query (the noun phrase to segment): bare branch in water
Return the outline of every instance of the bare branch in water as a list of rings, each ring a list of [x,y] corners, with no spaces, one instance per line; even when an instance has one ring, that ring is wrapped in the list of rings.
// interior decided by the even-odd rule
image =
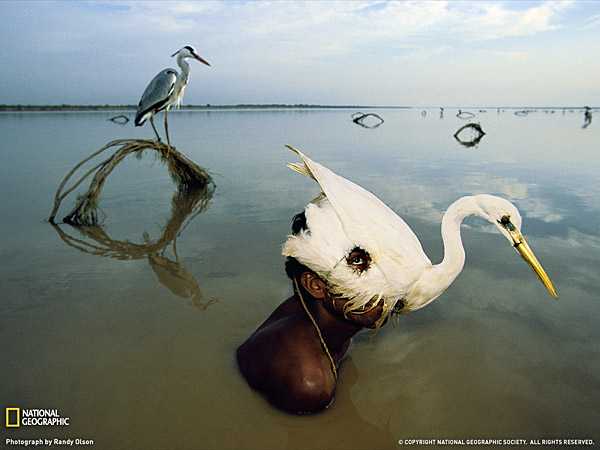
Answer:
[[[520,111],[515,111],[514,114],[515,116],[524,117],[528,115],[530,111],[528,110],[518,110]]]
[[[352,120],[354,123],[363,127],[372,129],[378,127],[384,123],[384,119],[377,114],[373,113],[368,113],[356,112],[351,115]],[[369,117],[374,117],[379,121],[374,124],[370,124],[364,123],[364,120]]]
[[[468,123],[458,129],[454,135],[454,138],[462,145],[466,147],[472,147],[477,146],[485,134],[486,134],[478,123]],[[461,139],[460,134],[467,129],[473,130],[474,134],[471,139]]]
[[[131,120],[125,115],[121,114],[110,118],[108,120],[112,122],[120,125],[124,125],[128,123]]]
[[[461,111],[463,110],[459,109],[457,115],[456,113],[456,117],[461,118],[459,119],[467,120],[475,117],[475,114],[471,112],[465,111]]]
[[[123,139],[110,142],[106,145],[76,165],[65,177],[61,182],[55,194],[54,204],[48,220],[53,223],[63,200],[84,181],[93,174],[94,175],[86,192],[78,197],[74,208],[63,218],[63,222],[77,226],[82,225],[98,225],[98,202],[103,186],[111,172],[126,156],[133,154],[140,158],[144,150],[152,150],[157,152],[161,161],[167,165],[169,172],[179,191],[186,192],[205,187],[213,182],[207,171],[196,164],[174,148],[163,143],[151,140],[142,140]],[[111,156],[93,167],[77,179],[67,188],[67,184],[79,169],[86,163],[106,150],[116,148]]]

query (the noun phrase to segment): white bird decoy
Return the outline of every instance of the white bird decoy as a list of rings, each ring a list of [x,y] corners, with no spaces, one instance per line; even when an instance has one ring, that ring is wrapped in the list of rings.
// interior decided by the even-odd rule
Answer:
[[[438,264],[432,264],[414,233],[400,217],[372,193],[315,162],[293,147],[287,146],[299,156],[301,162],[288,164],[291,169],[316,181],[323,192],[305,208],[307,230],[289,237],[283,247],[283,255],[293,257],[325,279],[332,293],[349,299],[348,310],[359,311],[383,301],[384,313],[381,322],[391,310],[404,313],[422,308],[440,296],[460,274],[465,264],[465,252],[461,240],[460,225],[467,216],[474,215],[481,217],[493,224],[530,266],[553,297],[558,295],[551,281],[520,232],[522,220],[518,209],[507,200],[491,195],[476,195],[463,197],[454,202],[444,214],[441,227],[444,250],[443,260]],[[370,260],[367,270],[358,270],[349,256],[358,248],[365,252]]]
[[[179,74],[175,69],[169,68],[163,70],[156,75],[147,86],[140,100],[134,122],[136,126],[142,126],[148,118],[159,142],[161,141],[160,137],[153,122],[153,116],[164,109],[164,126],[168,144],[170,147],[170,139],[168,129],[168,121],[167,117],[168,111],[172,106],[179,106],[182,101],[185,89],[189,81],[190,67],[186,59],[195,59],[208,66],[211,66],[207,61],[200,57],[192,47],[188,45],[175,52],[172,57],[177,56],[177,63],[181,70]]]

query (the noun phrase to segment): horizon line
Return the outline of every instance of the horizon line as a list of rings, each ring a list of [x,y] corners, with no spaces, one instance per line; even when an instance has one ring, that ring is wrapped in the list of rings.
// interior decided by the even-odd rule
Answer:
[[[300,103],[238,103],[236,104],[189,104],[181,105],[179,109],[184,109],[188,108],[195,109],[260,108],[293,108],[297,109],[306,108],[314,108],[347,109],[353,108],[374,109],[478,109],[583,109],[587,108],[596,109],[600,107],[585,105],[552,105],[548,106],[528,105],[372,105],[350,104],[322,104]],[[120,109],[135,110],[138,106],[131,104],[73,104],[63,103],[61,104],[0,104],[0,111],[25,109],[23,110],[46,109]]]

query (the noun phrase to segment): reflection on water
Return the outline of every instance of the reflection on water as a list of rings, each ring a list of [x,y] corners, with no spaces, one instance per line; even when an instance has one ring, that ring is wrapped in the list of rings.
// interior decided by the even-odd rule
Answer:
[[[51,223],[51,225],[66,244],[85,253],[122,260],[127,260],[147,258],[150,266],[161,284],[166,287],[174,294],[183,298],[190,298],[194,306],[203,310],[218,300],[214,299],[204,300],[199,284],[195,278],[181,263],[177,252],[177,239],[189,223],[199,214],[206,210],[213,195],[214,187],[213,183],[207,183],[204,187],[185,191],[177,190],[173,195],[171,207],[171,214],[158,239],[152,240],[147,232],[143,232],[143,243],[135,243],[128,240],[116,240],[111,238],[101,226],[85,226],[75,227]],[[85,236],[87,240],[77,238],[67,232],[67,227]],[[170,259],[164,254],[170,246],[175,259]]]
[[[204,310],[214,303],[218,301],[216,298],[205,300],[197,281],[191,273],[185,269],[178,259],[172,260],[163,255],[151,254],[148,258],[149,263],[161,284],[166,287],[175,295],[184,298],[190,298],[194,307]]]
[[[53,228],[44,222],[57,183],[71,166],[120,132],[127,139],[149,131],[112,125],[108,113],[0,114],[3,145],[0,155],[0,182],[5,220],[0,221],[0,338],[4,344],[0,391],[4,403],[33,408],[57,408],[72,419],[69,434],[96,440],[98,448],[329,449],[397,448],[398,438],[599,438],[597,426],[600,420],[600,279],[600,155],[597,150],[599,128],[581,129],[581,110],[558,115],[532,110],[521,118],[505,107],[493,114],[473,111],[487,134],[475,152],[457,145],[452,134],[464,123],[450,107],[441,121],[437,109],[423,117],[420,110],[377,110],[387,123],[370,131],[352,124],[347,110],[177,112],[172,119],[180,148],[214,175],[218,187],[208,208],[180,198],[182,213],[173,218],[172,183],[159,161],[148,158],[119,165],[104,190],[100,205],[107,215],[103,228]],[[330,168],[374,192],[406,219],[434,263],[442,257],[440,222],[445,209],[460,196],[478,193],[499,194],[517,205],[523,217],[523,231],[561,293],[559,302],[551,301],[528,268],[487,223],[473,218],[462,228],[467,257],[465,270],[441,299],[375,334],[359,334],[349,359],[343,364],[335,405],[322,415],[296,418],[272,409],[237,373],[233,351],[291,291],[279,252],[292,218],[317,193],[314,184],[288,171],[286,143],[294,144]],[[205,307],[213,298],[223,299],[198,314],[192,314],[196,300]],[[35,436],[56,437],[56,430],[39,429]],[[31,437],[31,430],[10,431],[16,437]]]

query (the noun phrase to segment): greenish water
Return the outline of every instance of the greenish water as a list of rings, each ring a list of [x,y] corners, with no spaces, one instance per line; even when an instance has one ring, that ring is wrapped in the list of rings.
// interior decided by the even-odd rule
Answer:
[[[217,187],[207,209],[188,223],[177,240],[178,265],[169,246],[162,258],[117,259],[87,253],[66,244],[46,221],[58,182],[75,163],[114,138],[150,136],[151,130],[108,123],[109,112],[0,114],[0,185],[3,219],[0,223],[0,340],[1,344],[0,407],[55,408],[72,419],[69,428],[25,428],[2,431],[5,436],[30,439],[41,436],[95,439],[96,448],[161,449],[395,449],[400,438],[591,438],[600,441],[600,177],[600,123],[581,130],[582,113],[533,113],[521,118],[509,111],[480,113],[477,118],[487,133],[477,147],[465,148],[451,137],[463,123],[449,109],[441,120],[437,111],[377,110],[387,121],[377,129],[364,129],[350,122],[351,110],[179,112],[170,116],[174,144],[213,174]],[[311,418],[289,416],[270,407],[238,374],[233,351],[291,291],[279,252],[293,215],[317,194],[317,185],[284,167],[294,156],[282,146],[288,142],[319,161],[377,194],[411,225],[434,263],[441,258],[440,220],[448,205],[462,195],[487,192],[503,196],[518,205],[524,220],[523,231],[560,292],[559,302],[550,298],[530,270],[500,235],[481,220],[472,219],[462,228],[468,263],[456,283],[437,301],[375,334],[359,334],[343,368],[334,407]],[[113,241],[143,243],[145,234],[156,241],[170,218],[173,186],[164,168],[149,155],[124,162],[110,177],[101,199],[106,232]],[[97,244],[73,228],[62,226],[62,231],[75,238]]]

